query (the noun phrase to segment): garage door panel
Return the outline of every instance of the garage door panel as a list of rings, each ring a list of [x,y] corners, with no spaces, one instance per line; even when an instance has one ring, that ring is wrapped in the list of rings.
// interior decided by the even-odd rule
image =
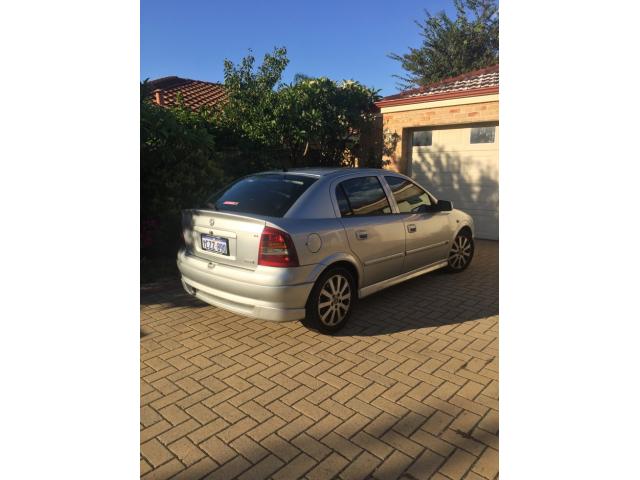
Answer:
[[[473,157],[464,155],[451,153],[447,154],[422,151],[417,151],[414,149],[412,166],[413,174],[434,174],[451,173],[473,178],[473,177],[484,176],[497,179],[498,173],[498,166],[497,151],[489,151],[477,152]]]
[[[474,220],[475,228],[475,236],[478,238],[498,240],[499,223],[497,211],[494,215],[488,214],[469,213]]]
[[[498,129],[496,125],[495,142],[488,144],[470,144],[470,127],[433,130],[432,137],[434,145],[428,146],[412,147],[411,176],[439,198],[452,201],[455,207],[463,210],[473,216],[476,226],[477,237],[498,239],[498,179],[499,175],[498,162]]]

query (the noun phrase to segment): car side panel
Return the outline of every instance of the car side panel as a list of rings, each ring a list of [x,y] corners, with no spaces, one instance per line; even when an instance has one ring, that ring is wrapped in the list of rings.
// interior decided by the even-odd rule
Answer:
[[[406,272],[446,259],[451,246],[451,230],[449,218],[451,212],[435,212],[431,213],[409,214],[402,215],[406,230],[406,254],[404,268]]]
[[[344,226],[351,251],[356,255],[363,266],[364,277],[361,283],[364,286],[370,285],[400,274],[402,270],[404,261],[405,239],[404,226],[401,219],[394,215],[382,215],[378,216],[365,216],[340,218]]]

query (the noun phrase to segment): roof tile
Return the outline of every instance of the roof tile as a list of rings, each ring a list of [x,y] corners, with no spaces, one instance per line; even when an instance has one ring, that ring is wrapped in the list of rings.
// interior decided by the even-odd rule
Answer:
[[[204,107],[211,107],[226,99],[226,93],[223,84],[181,78],[176,76],[171,76],[149,81],[148,84],[152,90],[151,97],[152,101],[161,105],[171,107],[178,105],[178,96],[181,95],[184,105],[194,110]]]
[[[477,90],[494,87],[499,88],[499,64],[472,71],[453,77],[448,78],[428,85],[404,91],[397,94],[382,98],[378,103],[383,103],[404,100],[428,101],[432,97],[448,94],[453,98],[457,96],[467,96]]]

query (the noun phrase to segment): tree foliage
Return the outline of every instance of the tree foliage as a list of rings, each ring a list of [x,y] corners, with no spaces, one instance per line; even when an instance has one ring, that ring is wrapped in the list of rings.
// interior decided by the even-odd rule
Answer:
[[[229,100],[221,115],[221,122],[239,137],[269,150],[274,166],[287,168],[312,165],[327,166],[381,165],[383,152],[365,148],[362,143],[368,129],[372,129],[376,122],[372,103],[379,98],[377,91],[351,80],[337,82],[325,77],[314,78],[298,73],[291,84],[282,83],[282,75],[288,63],[285,48],[276,48],[272,53],[266,54],[262,64],[256,68],[254,56],[248,55],[238,65],[225,61],[225,86]]]
[[[408,53],[400,54],[391,54],[390,58],[399,61],[406,75],[396,77],[400,79],[399,86],[404,89],[428,84],[443,79],[497,63],[499,50],[499,21],[497,0],[454,0],[456,18],[452,19],[443,11],[433,15],[427,11],[424,22],[416,22],[420,29],[423,42],[419,48],[410,48]]]

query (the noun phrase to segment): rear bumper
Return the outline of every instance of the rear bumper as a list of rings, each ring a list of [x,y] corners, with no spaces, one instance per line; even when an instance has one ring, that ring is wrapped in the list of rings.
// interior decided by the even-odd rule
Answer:
[[[259,266],[255,271],[216,264],[212,265],[209,261],[190,255],[181,250],[178,254],[177,265],[181,273],[183,286],[188,293],[211,305],[242,315],[272,321],[290,321],[304,318],[306,301],[313,286],[313,281],[309,281],[314,268],[309,266],[287,269]]]

